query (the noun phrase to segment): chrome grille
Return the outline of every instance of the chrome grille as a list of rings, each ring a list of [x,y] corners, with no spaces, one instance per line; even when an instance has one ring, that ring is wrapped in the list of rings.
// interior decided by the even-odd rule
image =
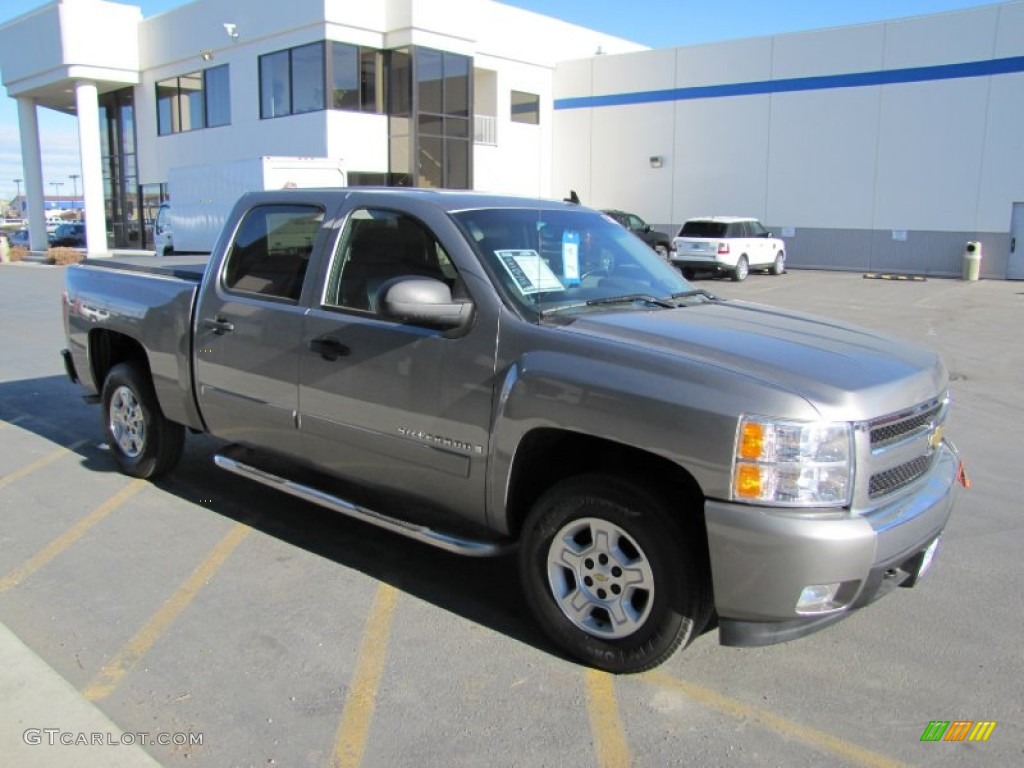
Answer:
[[[910,485],[926,474],[933,467],[941,437],[941,430],[948,414],[948,400],[945,395],[918,405],[871,421],[866,425],[870,447],[868,453],[870,463],[866,491],[867,500],[873,501]]]
[[[872,448],[877,448],[899,440],[904,436],[931,423],[941,412],[943,404],[940,400],[926,407],[926,410],[911,414],[902,418],[872,427],[870,437]]]
[[[911,483],[926,473],[931,466],[934,454],[922,456],[894,468],[872,475],[869,486],[869,497],[873,499],[901,488]]]

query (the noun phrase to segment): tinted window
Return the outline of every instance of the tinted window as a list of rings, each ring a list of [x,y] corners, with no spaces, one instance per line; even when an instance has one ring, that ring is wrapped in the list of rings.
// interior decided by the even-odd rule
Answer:
[[[325,109],[324,86],[325,79],[324,46],[321,42],[292,49],[291,56],[292,104],[293,112],[299,113]]]
[[[759,221],[747,222],[751,237],[764,237],[768,236],[768,231]]]
[[[225,288],[233,291],[298,301],[316,233],[324,218],[324,211],[318,207],[301,205],[268,205],[255,207],[246,214],[237,232],[228,254],[223,280]]]
[[[429,277],[447,282],[451,286],[455,284],[456,273],[447,254],[429,230],[418,221],[397,212],[367,209],[351,213],[335,254],[322,303],[326,306],[375,312],[379,312],[385,283],[399,276]]]
[[[718,238],[726,236],[726,225],[721,222],[695,220],[685,222],[679,233],[679,237],[708,238]]]
[[[259,57],[260,81],[261,117],[267,118],[291,114],[291,95],[289,79],[289,52],[285,50]]]
[[[531,124],[539,124],[539,95],[512,90],[511,95],[511,120],[515,122]]]
[[[213,127],[231,124],[231,116],[229,70],[228,65],[223,65],[204,71],[206,127]]]

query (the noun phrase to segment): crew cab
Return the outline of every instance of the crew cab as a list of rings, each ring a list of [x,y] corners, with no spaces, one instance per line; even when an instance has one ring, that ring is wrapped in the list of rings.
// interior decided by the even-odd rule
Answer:
[[[928,568],[953,506],[960,461],[943,433],[949,407],[947,370],[935,353],[862,329],[746,302],[726,301],[695,287],[633,235],[597,211],[559,202],[441,191],[358,188],[253,192],[238,200],[207,262],[180,257],[91,260],[67,269],[64,303],[67,373],[101,409],[103,435],[123,472],[150,479],[171,471],[182,456],[186,431],[206,432],[224,441],[214,461],[227,471],[449,551],[481,557],[517,550],[521,582],[534,616],[557,647],[589,664],[614,672],[633,672],[657,666],[716,620],[720,643],[758,646],[799,637],[843,618],[898,585],[913,586]]]

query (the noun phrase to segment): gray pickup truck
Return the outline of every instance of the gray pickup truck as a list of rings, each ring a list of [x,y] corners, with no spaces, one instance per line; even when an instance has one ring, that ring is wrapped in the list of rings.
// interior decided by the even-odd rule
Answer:
[[[934,353],[836,322],[715,296],[694,287],[633,235],[597,211],[556,202],[423,190],[352,189],[255,192],[238,201],[209,260],[195,264],[183,258],[91,261],[66,271],[67,372],[102,408],[102,430],[123,472],[153,478],[174,468],[189,429],[226,440],[214,461],[228,471],[447,550],[480,557],[516,550],[527,601],[543,629],[562,650],[594,666],[619,673],[650,669],[716,622],[722,644],[748,646],[782,642],[828,626],[897,586],[912,586],[928,568],[947,520],[963,468],[942,430],[948,414],[948,372]]]

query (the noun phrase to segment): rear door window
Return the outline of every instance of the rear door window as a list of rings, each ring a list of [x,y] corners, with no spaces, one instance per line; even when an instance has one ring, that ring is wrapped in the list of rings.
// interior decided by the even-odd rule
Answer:
[[[255,207],[247,212],[236,233],[227,257],[223,275],[224,289],[233,292],[256,295],[298,303],[316,235],[324,219],[324,210],[318,206],[273,204]]]

